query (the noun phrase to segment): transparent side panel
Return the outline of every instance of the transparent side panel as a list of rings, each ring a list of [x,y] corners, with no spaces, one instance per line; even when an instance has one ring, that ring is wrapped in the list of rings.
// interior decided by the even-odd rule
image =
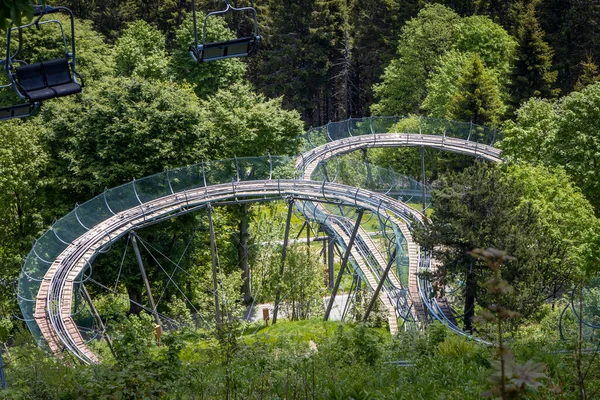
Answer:
[[[135,188],[138,196],[142,203],[146,203],[167,196],[171,194],[171,189],[169,185],[169,180],[166,172],[158,174],[134,181]]]
[[[348,127],[350,135],[353,136],[367,135],[372,134],[371,125],[371,118],[354,118],[348,120]]]
[[[168,172],[168,176],[174,192],[176,193],[205,186],[204,181],[202,163],[169,171]]]
[[[371,117],[371,126],[374,133],[390,133],[395,131],[396,122],[401,118],[398,117]]]
[[[109,209],[104,198],[104,194],[101,194],[81,205],[74,210],[76,216],[83,225],[89,229],[111,217],[113,214]]]
[[[233,181],[237,181],[237,171],[236,164],[234,159],[227,160],[213,161],[204,163],[204,171],[206,178],[207,186],[229,183]]]
[[[39,258],[43,261],[50,263],[52,263],[57,256],[66,248],[67,244],[63,243],[55,234],[52,230],[48,230],[36,241],[32,251]]]
[[[245,157],[243,158],[238,158],[236,163],[237,167],[237,174],[241,181],[262,180],[269,179],[271,175],[271,160],[267,157]]]
[[[68,214],[56,222],[52,227],[56,235],[63,241],[70,243],[85,233],[88,229],[84,227],[78,218],[78,213],[75,209]]]
[[[130,183],[111,189],[106,190],[102,196],[104,196],[110,210],[116,214],[126,210],[128,210],[140,205],[140,201],[137,196],[135,191],[134,182],[130,182]]]

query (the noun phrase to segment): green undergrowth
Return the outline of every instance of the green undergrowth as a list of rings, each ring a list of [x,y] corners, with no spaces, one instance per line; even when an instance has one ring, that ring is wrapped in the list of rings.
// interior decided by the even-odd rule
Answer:
[[[226,324],[220,332],[186,330],[164,333],[160,347],[152,339],[152,331],[137,330],[126,345],[119,346],[119,360],[107,359],[99,365],[82,365],[67,357],[63,362],[26,343],[11,348],[11,358],[5,370],[9,389],[0,393],[0,399],[131,399],[135,398],[162,399],[413,399],[479,399],[491,387],[488,379],[493,372],[495,348],[455,334],[439,323],[430,324],[425,330],[403,331],[393,337],[383,329],[360,324],[333,322],[319,320],[293,321],[280,320],[275,326],[244,326]],[[554,329],[560,310],[548,309],[538,320],[508,335],[507,344],[515,355],[515,361],[521,365],[530,360],[544,363],[546,377],[537,391],[523,398],[538,399],[578,399],[573,353],[569,351],[570,342],[561,342]],[[585,360],[591,361],[589,391],[597,389],[598,364],[589,357]]]

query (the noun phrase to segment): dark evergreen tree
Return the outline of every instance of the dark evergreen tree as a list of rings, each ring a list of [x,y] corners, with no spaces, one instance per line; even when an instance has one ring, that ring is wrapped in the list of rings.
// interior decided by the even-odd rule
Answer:
[[[420,1],[416,0],[407,1],[391,0],[352,0],[350,4],[350,24],[352,29],[353,49],[352,53],[353,73],[352,90],[353,88],[352,102],[348,111],[350,116],[361,116],[368,113],[368,109],[374,100],[373,91],[373,85],[379,81],[384,69],[390,62],[396,54],[397,44],[400,29],[405,21],[415,16],[419,9]]]
[[[474,55],[469,63],[468,69],[458,82],[458,89],[452,97],[448,106],[448,115],[451,119],[463,121],[469,121],[475,124],[482,125],[492,125],[496,123],[498,118],[502,111],[502,102],[500,98],[497,82],[496,84],[492,77],[485,69],[478,56]]]
[[[325,73],[326,57],[323,50],[317,46],[310,29],[310,23],[315,0],[292,1],[288,0],[274,0],[269,2],[263,15],[268,14],[268,23],[263,28],[264,44],[255,61],[254,79],[261,91],[270,97],[283,96],[283,103],[286,108],[293,108],[300,112],[304,121],[315,126],[321,123],[315,106],[318,102],[319,91],[326,79]]]
[[[557,77],[557,72],[552,70],[552,60],[553,52],[549,45],[544,41],[544,31],[540,28],[533,3],[525,7],[518,25],[517,34],[518,43],[517,54],[511,78],[511,103],[516,108],[524,101],[532,97],[552,97],[556,92],[552,89]]]
[[[555,52],[554,63],[555,68],[558,72],[558,85],[563,92],[571,91],[578,78],[579,74],[577,66],[581,60],[585,59],[588,54],[596,55],[600,54],[600,3],[595,0],[543,0],[536,4],[542,29],[546,32],[546,39]]]
[[[317,45],[322,51],[322,61],[318,64],[324,64],[326,80],[323,87],[319,91],[319,103],[318,112],[319,120],[323,122],[346,119],[348,117],[353,89],[351,84],[352,68],[351,57],[352,53],[348,12],[345,0],[316,0],[311,20],[311,31]]]
[[[600,79],[599,70],[598,66],[590,55],[588,55],[585,61],[580,62],[579,66],[580,70],[579,77],[574,87],[574,91],[581,91],[587,86],[596,82]]]

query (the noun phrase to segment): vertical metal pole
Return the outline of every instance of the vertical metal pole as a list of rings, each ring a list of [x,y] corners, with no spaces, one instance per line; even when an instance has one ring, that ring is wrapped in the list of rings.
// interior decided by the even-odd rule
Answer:
[[[424,150],[424,146],[421,146],[421,157],[422,177],[422,202],[423,212],[425,211],[426,207],[426,199],[425,172],[425,163]]]
[[[358,209],[358,215],[357,220],[349,240],[336,281],[332,293],[330,300],[325,313],[324,320],[327,321],[328,319],[335,300],[335,297],[340,286],[344,271],[348,262],[354,241],[360,227],[360,223],[365,209]]]
[[[382,287],[396,258],[397,249],[395,248],[379,282],[377,287],[374,292],[370,302],[363,318],[363,322],[367,321],[372,310],[376,302]]]
[[[363,160],[366,167],[367,173],[367,180],[368,188],[373,191],[374,183],[373,185],[373,180],[371,168],[368,157],[368,151],[367,147],[362,149],[363,156]]]
[[[328,287],[333,289],[335,277],[334,274],[335,252],[335,239],[332,237],[328,237],[327,244],[328,242]]]
[[[306,251],[307,253],[307,257],[310,261],[310,247],[311,231],[311,227],[309,221],[307,221],[306,234],[307,243],[307,247]]]
[[[136,237],[136,233],[132,231],[130,235],[131,235],[132,247],[133,247],[140,270],[149,298],[152,309],[152,313],[155,319],[157,325],[161,326],[161,322],[158,314],[150,286],[143,263],[137,242]]]
[[[210,239],[210,243],[212,260],[212,267],[213,287],[214,291],[215,311],[215,320],[218,328],[221,326],[221,318],[219,306],[219,295],[218,291],[217,270],[217,256],[216,241],[213,221],[212,216],[212,207],[210,203],[207,206],[208,217],[209,223]]]
[[[281,279],[283,279],[283,276],[288,243],[289,238],[289,234],[291,219],[294,204],[293,199],[289,200],[288,210],[285,229],[283,246],[282,251],[282,257],[280,269],[280,273],[273,314],[273,326],[277,320],[279,305],[281,298]]]
[[[82,290],[85,299],[89,305],[96,320],[103,332],[104,339],[105,339],[109,347],[111,352],[116,360],[117,356],[115,352],[111,338],[106,333],[105,335],[106,328],[96,308],[92,301],[91,297],[84,284],[81,284]]]
[[[5,375],[4,369],[5,365],[3,361],[3,359],[1,351],[0,352],[0,389],[7,389],[7,385]]]

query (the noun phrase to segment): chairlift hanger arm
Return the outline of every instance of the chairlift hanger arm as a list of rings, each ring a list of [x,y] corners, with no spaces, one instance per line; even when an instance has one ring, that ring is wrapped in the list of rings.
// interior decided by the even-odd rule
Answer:
[[[189,51],[194,61],[199,62],[209,61],[237,57],[243,57],[248,56],[256,52],[261,40],[259,34],[257,17],[255,7],[235,7],[230,4],[228,0],[225,0],[226,7],[222,10],[214,11],[207,14],[204,20],[202,39],[202,44],[200,44],[198,31],[195,0],[192,1],[193,9],[194,45],[190,46]],[[254,23],[254,33],[249,37],[235,39],[227,41],[222,41],[206,43],[206,39],[207,21],[209,17],[214,16],[223,15],[230,12],[251,12]]]

